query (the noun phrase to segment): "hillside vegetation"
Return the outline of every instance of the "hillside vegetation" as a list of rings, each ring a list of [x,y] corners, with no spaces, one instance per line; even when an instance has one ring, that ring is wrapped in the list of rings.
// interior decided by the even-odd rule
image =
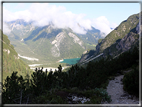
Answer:
[[[2,47],[3,51],[2,50],[3,54],[3,80],[5,80],[7,76],[10,76],[11,75],[13,71],[18,71],[18,74],[24,76],[26,76],[26,74],[30,74],[29,75],[33,72],[29,69],[28,65],[27,65],[19,58],[17,53],[14,48],[13,45],[11,45],[9,40],[7,36],[3,34],[3,43],[2,41],[3,45],[3,49]]]
[[[116,28],[111,32],[103,39],[99,39],[98,42],[97,47],[96,45],[96,50],[89,51],[88,53],[82,54],[82,56],[79,62],[80,63],[81,63],[90,58],[93,56],[95,57],[100,54],[104,54],[101,57],[107,58],[105,57],[110,56],[114,58],[118,56],[124,52],[129,50],[130,48],[135,46],[139,47],[139,37],[141,29],[140,28],[139,14],[133,14],[135,15],[131,15],[128,19],[124,21]],[[96,61],[98,58],[95,59]],[[95,52],[92,52],[93,51]],[[100,59],[100,56],[99,58]]]
[[[70,99],[70,97],[75,96],[84,98],[89,99],[84,102],[84,103],[89,104],[99,104],[103,101],[105,101],[110,102],[111,100],[110,95],[109,97],[105,89],[108,83],[108,80],[112,78],[114,76],[119,74],[123,74],[123,70],[130,68],[135,70],[131,71],[136,73],[136,75],[130,75],[136,78],[138,78],[138,73],[135,69],[135,67],[138,67],[139,53],[137,46],[130,51],[128,51],[113,59],[109,57],[106,59],[101,59],[100,61],[94,62],[90,62],[88,63],[86,68],[83,68],[76,65],[72,66],[67,72],[62,72],[62,67],[63,66],[59,65],[58,70],[53,73],[53,71],[48,72],[50,73],[44,72],[42,71],[43,67],[41,70],[37,70],[31,75],[31,79],[27,78],[25,79],[24,80],[22,76],[17,76],[17,72],[13,72],[12,75],[7,77],[3,86],[3,104],[22,103],[26,103],[31,104],[35,103],[42,104],[40,103],[47,104],[67,104],[71,103],[82,104],[81,100],[75,101],[74,99]],[[128,81],[132,81],[131,80],[127,75],[129,75],[130,74],[126,74],[124,77],[124,89],[129,90],[130,94],[138,95],[139,90],[138,85],[139,81],[136,79],[132,86]],[[131,88],[136,90],[133,91],[126,88],[127,85],[132,87]]]
[[[127,34],[131,31],[135,29],[137,26],[139,22],[139,14],[133,14],[135,15],[130,15],[132,16],[128,17],[128,19],[124,21],[116,28],[110,33],[101,41],[99,49],[100,53],[105,49],[108,47],[109,47],[119,39],[121,39]]]

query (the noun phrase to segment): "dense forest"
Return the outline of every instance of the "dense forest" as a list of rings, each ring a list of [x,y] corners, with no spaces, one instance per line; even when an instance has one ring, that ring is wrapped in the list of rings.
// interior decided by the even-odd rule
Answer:
[[[11,76],[7,76],[4,83],[3,82],[2,99],[2,103],[5,104],[66,104],[75,103],[82,104],[82,102],[80,101],[71,101],[70,97],[75,96],[75,95],[79,97],[84,97],[89,100],[86,100],[85,104],[99,104],[103,102],[104,101],[110,102],[111,101],[111,97],[107,94],[106,90],[106,86],[108,85],[109,80],[113,79],[115,77],[113,76],[124,74],[125,69],[131,69],[131,71],[125,74],[123,79],[124,89],[125,90],[130,94],[134,95],[138,97],[139,95],[139,50],[136,46],[134,48],[122,54],[115,58],[111,58],[109,55],[106,59],[102,58],[101,60],[94,62],[89,62],[85,68],[77,65],[77,64],[72,66],[68,71],[64,72],[62,71],[62,67],[60,64],[58,68],[55,72],[51,71],[53,70],[44,72],[42,70],[43,68],[39,69],[35,69],[35,73],[34,71],[30,78],[30,75],[26,75],[24,78],[21,74],[21,76],[18,76],[18,72],[14,71],[13,72]]]

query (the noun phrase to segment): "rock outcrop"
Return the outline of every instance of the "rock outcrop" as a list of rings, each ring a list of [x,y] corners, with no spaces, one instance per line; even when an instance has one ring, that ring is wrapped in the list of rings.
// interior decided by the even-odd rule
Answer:
[[[60,55],[60,48],[59,50],[60,46],[61,43],[65,37],[64,32],[62,32],[60,33],[56,36],[54,41],[52,41],[53,46],[54,45],[51,49],[52,56],[57,57],[61,56]]]
[[[10,54],[10,50],[8,49],[3,49],[4,52],[7,52],[8,56]]]
[[[120,42],[116,45],[116,49],[117,47],[118,51],[121,50],[123,51],[121,52],[129,50],[132,46],[134,43],[135,42],[138,40],[138,35],[137,35],[132,32],[128,33],[125,37],[120,40]],[[137,36],[137,37],[136,38],[136,36]]]
[[[84,49],[86,48],[83,46],[83,42],[74,34],[70,32],[69,31],[68,35],[73,38],[75,43],[77,43]]]

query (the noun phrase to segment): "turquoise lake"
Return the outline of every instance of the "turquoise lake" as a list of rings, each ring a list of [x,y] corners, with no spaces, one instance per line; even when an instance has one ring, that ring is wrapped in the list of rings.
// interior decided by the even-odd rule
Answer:
[[[59,63],[64,63],[72,65],[76,64],[80,59],[81,58],[73,58],[71,59],[65,59],[61,62]]]

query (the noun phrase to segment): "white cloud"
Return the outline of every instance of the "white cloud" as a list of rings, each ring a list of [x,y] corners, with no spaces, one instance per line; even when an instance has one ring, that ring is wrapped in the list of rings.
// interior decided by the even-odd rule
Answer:
[[[11,31],[5,23],[3,23],[3,33],[5,34],[9,34]],[[0,18],[0,30],[1,28],[1,16]],[[1,5],[0,7],[0,15],[1,13]]]
[[[1,16],[0,18],[0,30],[1,28]],[[1,13],[1,4],[0,6],[0,15]]]
[[[23,19],[28,22],[32,20],[33,20],[35,25],[39,26],[43,26],[48,25],[51,21],[54,25],[54,27],[62,28],[66,28],[67,27],[71,28],[74,32],[83,34],[87,32],[83,28],[91,30],[91,25],[92,25],[96,28],[107,34],[111,31],[110,27],[113,26],[117,26],[114,24],[110,24],[106,17],[104,16],[102,16],[98,18],[92,20],[88,19],[85,19],[85,14],[75,14],[70,11],[67,11],[65,7],[60,6],[50,5],[47,3],[33,3],[30,8],[24,11],[18,11],[14,13],[13,13],[9,11],[4,8],[3,11],[4,9],[4,21],[10,21],[18,19]]]
[[[111,28],[114,28],[118,25],[114,23],[110,23],[106,17],[105,16],[101,16],[97,18],[92,20],[92,24],[94,28],[95,26],[95,28],[100,30],[102,32],[106,34],[106,35],[112,31]]]
[[[3,33],[8,35],[11,31],[9,27],[6,25],[7,24],[3,22]]]
[[[116,23],[112,23],[111,22],[110,27],[115,29],[118,25]]]

